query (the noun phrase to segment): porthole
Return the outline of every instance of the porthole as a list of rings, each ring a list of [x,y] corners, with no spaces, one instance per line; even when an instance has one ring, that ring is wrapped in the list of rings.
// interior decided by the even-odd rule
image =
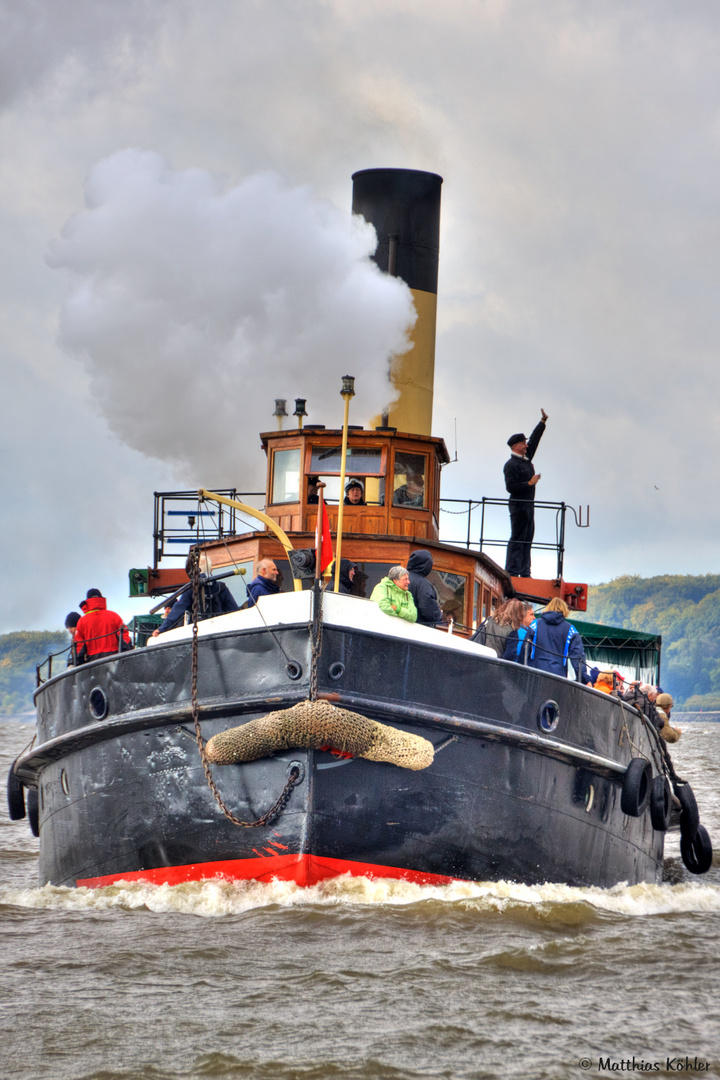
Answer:
[[[62,791],[68,796],[70,795],[69,788],[69,784],[66,772],[63,768],[60,775],[60,779]]]
[[[330,677],[334,680],[339,680],[345,672],[345,665],[341,662],[335,662],[329,666],[328,670]]]
[[[538,709],[537,724],[541,731],[548,733],[553,731],[557,728],[559,720],[559,705],[554,701],[548,700]]]
[[[100,687],[96,687],[91,690],[89,697],[89,709],[93,718],[97,720],[102,720],[108,715],[109,707],[108,697]]]

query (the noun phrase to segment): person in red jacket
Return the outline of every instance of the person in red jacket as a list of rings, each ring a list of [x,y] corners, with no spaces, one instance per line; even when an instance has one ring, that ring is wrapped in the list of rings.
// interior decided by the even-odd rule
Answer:
[[[114,655],[123,650],[132,648],[129,632],[120,615],[107,609],[106,600],[98,589],[90,589],[87,593],[87,601],[85,612],[78,622],[75,632],[74,642],[77,654],[77,664]]]

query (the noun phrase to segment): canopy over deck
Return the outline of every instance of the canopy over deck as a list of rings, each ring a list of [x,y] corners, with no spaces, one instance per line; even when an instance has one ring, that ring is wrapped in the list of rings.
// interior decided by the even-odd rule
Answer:
[[[569,620],[581,635],[588,661],[609,665],[634,671],[636,677],[642,680],[656,685],[659,679],[662,637],[659,635],[583,621],[573,618]]]

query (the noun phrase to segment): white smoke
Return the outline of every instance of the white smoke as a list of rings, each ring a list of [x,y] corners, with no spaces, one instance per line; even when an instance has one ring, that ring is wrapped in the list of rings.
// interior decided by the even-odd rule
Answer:
[[[86,363],[94,394],[114,432],[135,450],[185,467],[188,483],[232,484],[263,475],[256,432],[274,428],[274,398],[287,398],[291,413],[294,397],[308,398],[308,421],[339,427],[342,420],[341,375],[357,377],[351,420],[366,423],[386,405],[391,395],[387,377],[389,357],[408,348],[407,333],[416,318],[409,288],[401,281],[382,274],[370,259],[377,239],[372,226],[314,198],[308,188],[291,188],[275,173],[253,175],[225,191],[211,174],[200,169],[175,170],[158,154],[129,148],[96,164],[86,182],[86,208],[70,219],[48,253],[49,265],[70,270],[75,280],[61,313],[61,343]]]

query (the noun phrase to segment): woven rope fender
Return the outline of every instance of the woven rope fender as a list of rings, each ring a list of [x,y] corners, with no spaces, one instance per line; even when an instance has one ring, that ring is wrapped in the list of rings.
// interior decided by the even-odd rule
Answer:
[[[222,765],[247,762],[268,756],[277,751],[296,748],[319,749],[326,746],[374,761],[384,762],[414,770],[426,769],[433,761],[434,750],[431,742],[419,736],[393,728],[323,701],[305,701],[285,710],[273,712],[242,725],[217,734],[208,741],[206,748],[207,757],[213,764]]]

